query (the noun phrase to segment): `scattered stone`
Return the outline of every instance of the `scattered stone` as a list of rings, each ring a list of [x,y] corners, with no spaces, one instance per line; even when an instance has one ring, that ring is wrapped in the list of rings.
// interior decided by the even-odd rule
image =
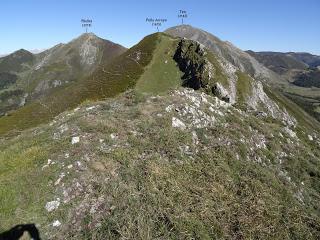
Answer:
[[[71,143],[74,144],[81,142],[80,141],[80,137],[72,137],[72,139]]]
[[[265,135],[257,135],[255,140],[254,140],[256,147],[256,148],[261,149],[261,148],[265,149],[266,147],[266,140],[264,136]]]
[[[298,192],[294,193],[294,197],[302,203],[304,203],[304,198],[302,190],[300,189]]]
[[[62,134],[67,131],[69,130],[69,128],[67,124],[61,124],[63,125],[59,126],[59,128],[58,128],[60,132],[60,134]]]
[[[287,127],[286,126],[283,130],[292,138],[297,138],[297,136],[295,132],[289,128]]]
[[[56,198],[58,199],[50,202],[47,202],[45,207],[48,212],[51,212],[57,209],[60,205],[60,198]]]
[[[181,128],[179,129],[184,130],[186,129],[186,125],[180,120],[178,118],[172,117],[172,127],[177,128]]]
[[[282,170],[284,171],[280,170],[279,175],[280,176],[284,178],[287,182],[291,182],[291,177],[287,175],[289,174],[284,170]]]
[[[65,176],[65,173],[61,173],[59,176],[59,177],[54,184],[56,187],[58,185]]]
[[[311,141],[313,141],[314,140],[312,136],[310,135],[308,135],[308,139]]]
[[[111,133],[113,134],[110,134],[110,138],[113,140],[117,138],[117,135],[115,133]]]
[[[96,106],[90,106],[92,107],[88,107],[87,106],[86,111],[88,111],[92,110],[96,108]]]
[[[53,227],[59,227],[61,224],[62,223],[58,220],[55,220],[52,224]]]
[[[213,94],[217,96],[220,99],[224,101],[229,103],[230,101],[230,97],[229,92],[219,83],[217,83],[213,86],[212,90]]]
[[[48,167],[50,166],[48,165],[53,165],[56,163],[50,159],[48,159],[47,164],[46,164],[42,167],[42,171],[43,170]]]
[[[73,165],[71,164],[66,167],[69,169],[73,168]]]
[[[199,143],[198,137],[195,131],[193,131],[192,134],[192,140],[194,145],[198,145]]]
[[[173,110],[174,106],[175,105],[170,105],[166,107],[165,111],[167,112],[171,112]]]

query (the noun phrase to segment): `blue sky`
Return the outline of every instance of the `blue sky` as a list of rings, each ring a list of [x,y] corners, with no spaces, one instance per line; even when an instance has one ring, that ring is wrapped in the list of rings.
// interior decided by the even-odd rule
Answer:
[[[65,43],[83,33],[80,22],[81,18],[92,18],[93,22],[92,32],[101,37],[121,44],[127,47],[134,45],[145,36],[156,30],[144,20],[148,17],[159,18],[167,18],[168,22],[159,29],[164,30],[181,22],[177,17],[179,9],[187,10],[189,16],[186,23],[210,32],[223,40],[229,41],[243,50],[251,49],[258,51],[270,50],[275,51],[305,51],[320,55],[320,0],[314,0],[182,0],[116,0],[112,1],[92,0],[0,0],[1,26],[2,32],[0,36],[0,54],[7,53],[23,48],[30,50],[48,48],[61,42]]]

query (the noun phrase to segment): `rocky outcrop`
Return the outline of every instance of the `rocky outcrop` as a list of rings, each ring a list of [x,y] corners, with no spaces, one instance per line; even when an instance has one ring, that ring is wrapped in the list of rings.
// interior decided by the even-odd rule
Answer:
[[[205,52],[203,48],[197,43],[192,41],[186,40],[180,40],[178,47],[174,56],[174,60],[177,62],[180,69],[184,74],[182,78],[183,80],[183,86],[192,88],[196,90],[203,88],[208,88],[209,74],[206,74],[206,65]]]
[[[226,42],[221,40],[215,36],[205,31],[193,27],[188,25],[182,25],[167,29],[165,32],[176,37],[180,37],[189,39],[198,42],[202,44],[211,51],[221,58],[235,66],[241,71],[245,72],[253,76],[257,77],[261,76],[265,78],[273,78],[272,72],[259,63],[256,59],[249,55],[248,53],[244,52],[233,45],[229,42]]]
[[[230,102],[230,96],[228,91],[219,83],[215,83],[213,87],[212,88],[212,93],[216,96],[222,100],[226,102]]]
[[[207,54],[204,48],[204,46],[194,41],[183,39],[179,42],[174,58],[177,63],[180,69],[184,74],[182,77],[183,82],[183,86],[192,88],[195,90],[202,89],[206,91],[207,93],[211,93],[215,95],[226,102],[230,102],[230,98],[229,93],[221,84],[214,79],[215,78],[214,65],[208,60],[206,56]]]
[[[182,78],[183,82],[183,86],[193,88],[194,90],[203,89],[206,93],[211,94],[228,103],[234,104],[235,103],[239,104],[251,111],[251,110],[273,118],[279,119],[289,126],[296,126],[296,119],[288,114],[287,110],[282,108],[265,93],[263,84],[255,74],[252,73],[250,78],[250,71],[234,61],[230,61],[216,52],[222,48],[217,48],[212,52],[203,45],[203,39],[198,36],[201,42],[196,41],[184,38],[179,42],[174,58],[180,69],[184,74]],[[232,49],[231,43],[224,43],[223,46],[228,45],[230,52],[242,52],[238,49]],[[216,39],[215,41],[223,44]],[[238,57],[236,61],[240,61]],[[248,54],[243,52],[244,55]]]

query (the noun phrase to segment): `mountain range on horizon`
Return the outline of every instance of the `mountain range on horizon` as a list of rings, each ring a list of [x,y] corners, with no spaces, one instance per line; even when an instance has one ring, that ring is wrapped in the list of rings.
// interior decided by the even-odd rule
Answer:
[[[92,33],[84,34],[67,44],[59,44],[38,54],[34,54],[23,49],[17,51],[7,56],[0,59],[0,79],[2,82],[0,92],[0,115],[5,115],[9,112],[19,108],[27,103],[37,100],[51,92],[67,86],[75,82],[80,81],[91,75],[98,66],[105,65],[114,58],[122,54],[126,49],[120,45],[108,41],[100,38]],[[308,91],[307,88],[317,87],[319,83],[317,79],[320,70],[317,67],[319,63],[319,57],[314,55],[302,53],[287,53],[242,51],[227,41],[222,41],[213,35],[201,30],[188,25],[183,25],[171,28],[164,32],[179,37],[184,37],[198,42],[202,44],[220,57],[229,62],[241,71],[247,73],[251,76],[259,79],[265,78],[284,92],[294,101],[301,106],[310,114],[319,119],[318,107],[320,103],[314,99],[314,89]],[[307,70],[311,67],[315,67],[315,70]]]
[[[320,235],[320,101],[319,56],[306,53],[288,53],[244,51],[204,30],[188,25],[180,25],[147,36],[129,49],[90,33],[85,33],[65,44],[59,44],[37,54],[21,49],[0,59],[0,233],[20,221],[35,223],[44,239],[276,239],[318,239]]]

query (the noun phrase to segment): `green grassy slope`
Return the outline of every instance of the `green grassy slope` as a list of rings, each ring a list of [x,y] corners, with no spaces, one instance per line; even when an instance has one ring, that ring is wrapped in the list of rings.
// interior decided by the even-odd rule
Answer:
[[[31,64],[34,60],[35,58],[33,54],[23,49],[21,49],[5,57],[1,58],[0,59],[0,72],[19,72],[23,70],[24,69],[24,65]]]
[[[4,115],[19,108],[26,103],[28,104],[45,96],[47,96],[56,91],[57,86],[67,86],[71,83],[80,81],[92,74],[98,65],[106,65],[113,59],[126,51],[124,47],[98,37],[93,34],[84,34],[79,37],[66,44],[59,44],[43,52],[34,55],[24,50],[20,50],[10,55],[0,59],[0,82],[7,82],[5,91],[0,87],[0,115]],[[9,74],[5,71],[13,72],[16,79],[14,83],[7,80]]]
[[[136,89],[141,92],[158,93],[164,92],[171,88],[175,88],[181,85],[181,78],[182,74],[178,68],[176,62],[172,59],[177,47],[178,40],[164,34],[160,35],[158,45],[155,51],[151,62],[145,69],[144,73],[139,79],[136,85]]]
[[[285,108],[288,112],[290,114],[295,117],[298,122],[299,124],[300,122],[300,126],[305,127],[309,129],[313,129],[317,131],[319,131],[320,129],[319,122],[308,114],[300,107],[294,102],[292,101],[288,98],[283,95],[283,93],[276,89],[270,87],[266,85],[264,85],[264,90],[269,97],[278,104],[281,108]]]
[[[319,182],[320,172],[319,163],[320,151],[316,141],[307,140],[306,133],[298,132],[299,142],[283,132],[283,125],[280,121],[267,122],[250,114],[245,115],[233,108],[218,108],[225,116],[212,112],[208,109],[210,105],[203,101],[198,108],[186,95],[176,94],[150,98],[128,93],[113,100],[95,103],[96,109],[89,111],[85,109],[91,105],[84,105],[76,112],[66,112],[51,126],[45,125],[29,131],[24,131],[20,136],[9,139],[0,138],[0,232],[20,222],[36,222],[44,239],[180,239],[318,239],[320,235]],[[189,126],[191,116],[202,119],[199,114],[189,112],[184,118],[181,114],[185,106],[193,107],[204,114],[215,116],[214,125],[206,128],[189,127],[186,131],[172,127],[172,117],[177,117]],[[62,199],[59,208],[49,213],[45,208],[46,203],[57,198]],[[166,107],[172,104],[181,111],[166,112]],[[80,142],[74,145],[70,144],[72,136],[80,136]],[[201,100],[201,93],[184,93]],[[59,184],[55,183],[63,171],[66,175]],[[43,169],[49,158],[56,163]],[[56,219],[62,223],[60,227],[51,226]],[[214,100],[207,96],[207,100],[213,104]],[[76,196],[64,203],[69,196]],[[264,139],[264,148],[259,142]],[[81,161],[81,168],[76,164]],[[65,198],[64,191],[68,193]]]
[[[238,78],[237,85],[237,93],[238,99],[236,100],[240,103],[241,103],[245,102],[252,92],[252,78],[248,75],[242,72],[238,71],[236,73]]]
[[[138,44],[121,55],[105,66],[100,67],[89,77],[80,82],[80,84],[71,84],[64,88],[57,88],[50,94],[13,112],[7,116],[0,118],[0,135],[13,130],[21,130],[26,128],[33,127],[37,125],[48,121],[58,114],[68,109],[74,108],[79,104],[87,100],[95,100],[114,96],[128,89],[133,87],[136,82],[142,74],[145,66],[149,64],[153,55],[153,51],[156,47],[157,41],[159,34],[154,34],[145,38]],[[140,59],[136,60],[138,54],[140,55]]]

